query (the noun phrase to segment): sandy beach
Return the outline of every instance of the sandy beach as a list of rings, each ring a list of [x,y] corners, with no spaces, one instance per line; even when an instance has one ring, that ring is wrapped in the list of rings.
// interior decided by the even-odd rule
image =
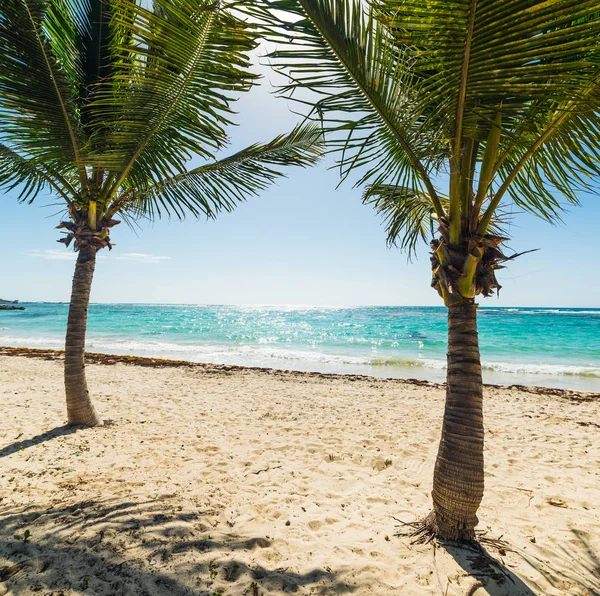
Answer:
[[[243,596],[294,594],[413,595],[600,595],[600,394],[485,386],[486,492],[480,512],[480,527],[490,538],[505,541],[485,546],[494,563],[481,554],[457,547],[413,544],[402,524],[422,518],[429,510],[432,473],[441,426],[444,392],[442,385],[361,377],[273,371],[209,365],[147,366],[104,357],[88,366],[88,383],[106,426],[92,429],[67,429],[60,357],[50,353],[33,357],[0,355],[0,594],[177,595]]]

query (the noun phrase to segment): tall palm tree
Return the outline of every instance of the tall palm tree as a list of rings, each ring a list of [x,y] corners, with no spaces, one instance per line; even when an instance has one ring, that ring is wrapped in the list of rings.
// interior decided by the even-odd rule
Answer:
[[[214,155],[227,143],[234,99],[255,84],[248,55],[257,45],[257,28],[242,20],[232,8],[244,2],[204,0],[23,0],[2,0],[0,7],[0,188],[19,188],[21,200],[31,202],[44,188],[66,204],[66,219],[58,226],[67,233],[59,242],[75,248],[77,255],[67,327],[65,357],[65,386],[69,424],[97,425],[101,423],[89,397],[84,366],[85,333],[90,290],[98,251],[111,246],[110,229],[120,222],[115,217],[204,215],[210,217],[233,209],[239,202],[261,191],[281,175],[281,166],[313,164],[319,157],[321,132],[314,126],[301,127],[266,144],[257,144],[217,161]],[[191,169],[187,166],[193,156],[203,157],[204,165]]]
[[[577,192],[591,187],[591,177],[600,175],[600,13],[597,0],[262,0],[256,12],[279,47],[269,55],[273,65],[290,78],[280,93],[307,106],[307,115],[321,121],[338,156],[342,177],[358,172],[358,185],[366,185],[364,200],[384,216],[389,242],[411,251],[437,227],[430,244],[433,283],[448,309],[448,344],[446,406],[433,482],[433,509],[422,528],[446,539],[473,540],[478,508],[484,492],[482,381],[475,303],[477,295],[487,296],[500,288],[495,273],[505,259],[501,245],[507,240],[494,227],[501,205],[510,203],[550,221],[558,219],[562,204],[578,204]]]

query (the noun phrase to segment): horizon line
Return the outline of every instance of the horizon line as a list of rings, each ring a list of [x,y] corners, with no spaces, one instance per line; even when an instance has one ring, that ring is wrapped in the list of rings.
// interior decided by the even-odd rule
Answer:
[[[90,305],[134,305],[157,306],[187,306],[210,307],[234,307],[255,308],[268,307],[291,308],[355,309],[364,308],[447,308],[442,304],[437,305],[425,304],[364,304],[354,305],[332,304],[304,304],[260,303],[210,303],[178,302],[154,302],[122,301],[120,302],[90,302]],[[493,308],[508,309],[512,308],[563,309],[596,310],[600,310],[600,306],[588,306],[548,305],[544,306],[536,305],[513,305],[495,306],[488,304],[479,304],[479,308]],[[27,300],[18,300],[18,304],[69,304],[69,301]]]

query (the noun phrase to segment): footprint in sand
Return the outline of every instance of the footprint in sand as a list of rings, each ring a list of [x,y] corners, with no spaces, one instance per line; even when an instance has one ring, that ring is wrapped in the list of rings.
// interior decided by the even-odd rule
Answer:
[[[309,522],[308,521],[307,526],[308,528],[313,531],[317,531],[323,526],[323,522],[322,522],[318,520],[313,520]]]
[[[220,449],[220,448],[216,446],[206,446],[204,447],[195,447],[196,451],[200,452],[204,452],[208,454],[213,454],[221,450]]]

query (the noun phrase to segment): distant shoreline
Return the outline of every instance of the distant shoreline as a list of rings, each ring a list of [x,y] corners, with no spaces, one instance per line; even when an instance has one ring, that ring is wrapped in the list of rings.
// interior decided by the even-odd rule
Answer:
[[[226,373],[234,371],[245,371],[270,375],[275,375],[321,379],[323,378],[372,381],[441,388],[445,388],[445,383],[409,378],[379,377],[367,375],[344,373],[330,373],[261,367],[226,364],[219,364],[146,357],[86,352],[86,363],[91,364],[109,365],[124,364],[143,367],[160,368],[190,368],[201,369],[211,373]],[[540,386],[529,386],[517,384],[504,385],[484,383],[485,387],[497,389],[517,390],[538,395],[551,395],[565,398],[576,401],[591,401],[596,399],[600,400],[600,392],[591,392]],[[16,356],[46,360],[60,360],[64,354],[64,350],[27,348],[0,346],[0,356]]]

